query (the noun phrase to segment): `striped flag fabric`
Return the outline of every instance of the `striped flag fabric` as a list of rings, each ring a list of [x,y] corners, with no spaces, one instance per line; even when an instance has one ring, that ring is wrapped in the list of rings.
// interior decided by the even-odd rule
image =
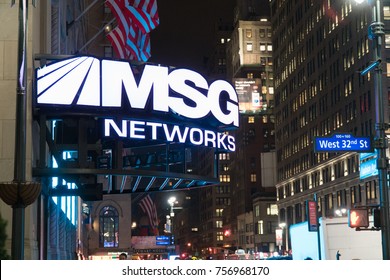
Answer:
[[[148,33],[145,34],[140,31],[138,31],[137,38],[137,46],[139,51],[138,56],[139,54],[139,60],[142,61],[146,61],[150,58],[151,54],[150,49],[150,34]],[[130,44],[133,42],[129,42],[128,40],[128,44]]]
[[[150,225],[153,229],[157,229],[158,225],[158,220],[156,207],[152,199],[149,194],[140,200],[139,204],[143,212],[148,215]]]
[[[126,47],[129,51],[131,54],[129,58],[135,60],[141,61],[145,61],[146,60],[141,60],[140,51],[141,53],[140,42],[140,37],[139,37],[141,32],[138,30],[136,26],[130,26],[130,29],[128,35],[127,33],[126,42]]]
[[[140,30],[144,33],[148,33],[157,27],[159,23],[159,19],[157,9],[157,0],[130,0],[127,8],[130,12],[132,22],[136,24]]]
[[[130,29],[131,23],[131,19],[127,9],[126,8],[126,4],[125,0],[106,0],[106,4],[114,15],[117,21],[119,27],[123,33],[124,34],[128,34]]]
[[[126,49],[125,42],[125,36],[119,27],[117,27],[107,34],[107,37],[111,44],[115,52],[118,56],[119,58],[124,59],[128,58],[129,57],[128,52]]]
[[[106,4],[114,15],[116,19],[118,26],[108,33],[107,36],[108,40],[111,42],[114,49],[120,58],[125,59],[129,59],[132,48],[127,45],[127,37],[130,32],[131,22],[130,15],[125,13],[127,10],[125,4],[125,0],[106,0]]]
[[[124,59],[128,59],[142,61],[146,61],[151,57],[150,38],[149,32],[159,24],[159,19],[157,9],[157,0],[106,0],[106,3],[116,18],[118,26],[108,33],[107,37],[119,58]]]

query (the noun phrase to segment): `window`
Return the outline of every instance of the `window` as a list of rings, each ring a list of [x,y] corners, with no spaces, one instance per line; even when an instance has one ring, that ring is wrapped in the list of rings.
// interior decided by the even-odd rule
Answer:
[[[105,46],[104,49],[104,57],[111,58],[113,57],[113,48],[110,46]]]
[[[257,178],[256,179],[256,174],[255,173],[251,173],[250,178],[251,182],[256,182]]]
[[[247,42],[246,45],[246,49],[248,52],[252,52],[253,50],[253,43],[251,42]]]
[[[221,221],[216,221],[216,228],[222,228],[223,226],[223,222]]]
[[[385,34],[385,48],[390,48],[390,34]]]
[[[220,154],[219,155],[219,160],[229,160],[230,158],[230,154],[228,153],[222,153]]]
[[[261,220],[257,222],[256,231],[256,233],[260,234],[264,234],[264,224],[263,220]]]
[[[272,52],[272,45],[270,44],[267,45],[267,50],[268,52]]]
[[[345,208],[347,206],[346,195],[346,190],[341,190],[336,192],[337,203],[337,207],[340,208]]]
[[[376,188],[375,181],[371,181],[366,183],[366,196],[367,200],[375,200],[377,197],[376,192]]]
[[[223,215],[223,210],[225,209],[216,209],[216,216],[218,217],[222,217]]]
[[[99,217],[99,243],[100,247],[109,248],[114,247],[118,247],[119,241],[118,242],[119,224],[119,216],[117,211],[114,207],[110,206],[106,206],[101,209]]]
[[[383,9],[384,15],[384,19],[386,20],[390,20],[390,6],[384,6]]]
[[[266,51],[266,44],[264,43],[260,43],[260,51]]]
[[[229,165],[230,164],[223,164],[222,166],[222,170],[226,172],[230,170]]]
[[[260,29],[259,32],[260,37],[263,38],[265,37],[265,33],[266,33],[265,29]]]
[[[325,204],[326,216],[333,216],[333,194],[327,194],[329,195],[325,195]]]
[[[267,207],[267,215],[278,215],[278,208],[276,204],[268,204]]]
[[[257,205],[255,207],[255,217],[259,217],[260,215],[260,207],[261,206]]]
[[[361,186],[359,185],[357,186],[355,186],[350,189],[351,195],[351,204],[353,207],[356,203],[360,203],[361,201]]]
[[[248,123],[254,123],[255,121],[255,117],[253,116],[249,116],[248,119]]]
[[[230,175],[222,174],[224,175],[220,175],[220,182],[230,182]]]
[[[107,14],[111,14],[111,10],[108,5],[104,5],[104,13]]]
[[[252,30],[250,29],[246,29],[246,37],[248,38],[252,38]]]

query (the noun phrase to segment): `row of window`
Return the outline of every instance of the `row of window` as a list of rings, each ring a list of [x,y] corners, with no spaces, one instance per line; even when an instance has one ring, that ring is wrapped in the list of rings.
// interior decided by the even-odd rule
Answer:
[[[272,52],[272,44],[268,43],[260,43],[259,46],[259,51],[262,52]],[[253,42],[246,42],[246,51],[250,52],[254,51],[253,46]]]
[[[310,168],[315,165],[325,161],[329,159],[331,153],[318,153],[310,152],[310,153],[302,155],[300,158],[296,159],[290,163],[285,164],[285,165],[277,170],[277,174],[278,180],[284,180],[290,178],[295,175]],[[358,171],[358,159],[355,159],[355,156],[347,160],[346,170],[344,176]],[[277,159],[282,158],[280,153],[278,150],[277,155]],[[313,186],[319,186],[317,185],[314,180]]]
[[[118,212],[116,208],[111,206],[106,206],[101,209],[99,216],[99,246],[105,248],[119,247],[119,216]],[[268,223],[268,230],[264,231],[263,221],[259,221],[257,224],[256,230],[255,232],[259,234],[264,234],[264,232],[270,233],[274,232],[275,227],[271,227],[271,223]],[[267,215],[277,215],[277,206],[274,204],[269,204],[267,208]],[[223,218],[224,208],[217,208],[215,211],[215,216]],[[223,228],[223,221],[218,219],[215,223],[215,228]],[[246,224],[245,232],[253,232],[253,224]],[[217,234],[217,240],[223,240],[223,232],[220,232],[220,234]],[[259,216],[259,205],[255,209],[255,215]]]
[[[255,30],[256,33],[258,30],[258,36],[261,38],[266,38],[264,37],[271,38],[272,36],[272,32],[270,28],[265,28],[267,29],[261,28],[257,30]],[[250,29],[245,29],[245,32],[246,38],[253,38],[254,33],[254,30]]]
[[[374,204],[378,203],[378,188],[375,181],[370,181],[362,185],[354,186],[346,190],[341,190],[321,196],[317,197],[318,203],[318,211],[322,217],[330,217],[347,215],[347,211],[339,211],[343,209],[344,210],[361,205]],[[298,223],[307,220],[306,206],[305,203],[298,203],[293,206],[286,209],[281,209],[280,214],[281,220],[285,220],[287,215],[290,223]]]
[[[291,182],[285,184],[281,187],[278,188],[278,199],[282,199],[307,190],[335,180],[348,175],[359,171],[359,160],[358,155],[353,155],[341,161],[336,162],[321,169],[315,171],[310,174],[294,180]]]
[[[267,208],[266,213],[268,216],[277,215],[278,215],[278,208],[276,204],[269,203],[268,205],[267,203]],[[254,216],[255,218],[260,217],[260,205],[255,205],[254,208]]]
[[[291,102],[291,112],[294,113],[300,111],[299,116],[295,118],[299,119],[300,129],[307,125],[307,123],[319,119],[317,118],[328,111],[328,105],[332,106],[338,104],[341,99],[352,94],[353,92],[353,81],[352,77],[347,77],[344,81],[344,93],[341,92],[341,88],[339,84],[330,90],[329,94],[326,93],[319,99],[318,104],[314,103],[309,106],[307,110],[302,110],[303,105],[307,103],[308,99],[307,92],[309,91],[305,90],[301,91]],[[344,110],[336,112],[331,117],[331,123],[333,123],[333,130],[337,129],[343,125],[343,123],[348,123],[356,117],[358,108],[355,99],[344,106]],[[369,92],[362,93],[359,97],[359,113],[365,113],[371,111],[372,107],[371,100],[372,99],[370,90]],[[282,110],[278,111],[275,116],[276,125],[281,125],[286,120],[291,118],[289,111],[289,107],[285,106]],[[292,128],[297,121],[297,120],[291,120],[291,133],[297,130]]]

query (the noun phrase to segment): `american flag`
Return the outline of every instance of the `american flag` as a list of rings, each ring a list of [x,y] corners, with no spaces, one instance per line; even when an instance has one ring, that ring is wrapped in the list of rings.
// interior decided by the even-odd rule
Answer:
[[[118,26],[108,33],[107,36],[119,58],[142,61],[146,61],[151,57],[150,46],[150,37],[149,32],[156,27],[159,23],[156,0],[107,0],[106,3],[116,18]]]
[[[154,203],[149,194],[140,200],[139,204],[144,213],[148,215],[149,221],[150,224],[153,229],[157,229],[158,225],[157,211]]]
[[[130,12],[132,22],[136,24],[140,30],[144,33],[148,33],[157,27],[159,23],[159,18],[157,10],[157,0],[130,0],[127,7]]]
[[[125,46],[125,36],[122,31],[119,27],[117,27],[107,34],[107,37],[119,58],[124,59],[128,58],[129,56]]]

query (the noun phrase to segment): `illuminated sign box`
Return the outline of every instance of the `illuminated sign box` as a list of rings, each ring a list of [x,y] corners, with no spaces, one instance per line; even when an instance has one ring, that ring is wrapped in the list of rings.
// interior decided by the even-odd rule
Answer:
[[[92,115],[103,118],[104,136],[143,140],[161,140],[169,142],[184,142],[231,151],[235,150],[234,136],[225,134],[225,131],[238,128],[239,122],[239,113],[238,96],[233,86],[226,81],[216,80],[209,84],[205,78],[198,73],[187,69],[172,69],[168,67],[145,64],[141,66],[132,65],[127,61],[122,61],[103,59],[87,56],[81,56],[58,61],[37,69],[36,74],[33,103],[35,108],[50,112],[59,112],[75,114],[79,113]]]

